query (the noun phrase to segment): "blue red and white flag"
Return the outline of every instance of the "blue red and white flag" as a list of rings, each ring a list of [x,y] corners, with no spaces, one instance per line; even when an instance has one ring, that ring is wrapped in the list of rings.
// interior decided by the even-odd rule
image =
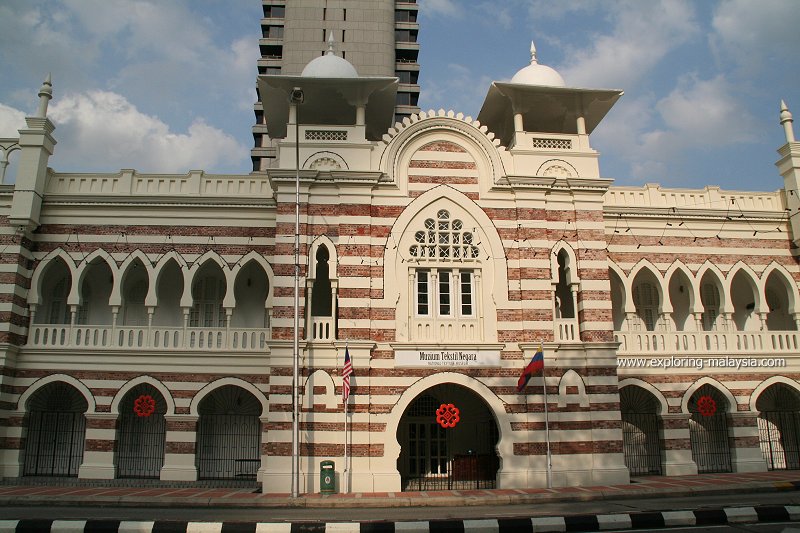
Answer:
[[[518,380],[517,387],[517,392],[522,392],[525,388],[530,378],[535,374],[544,368],[544,358],[542,345],[540,344],[539,350],[534,355],[528,365],[524,369]]]
[[[344,365],[342,369],[343,385],[342,390],[343,399],[343,403],[346,404],[348,400],[350,393],[350,378],[353,373],[353,368],[351,360],[348,349],[346,346],[345,354]]]

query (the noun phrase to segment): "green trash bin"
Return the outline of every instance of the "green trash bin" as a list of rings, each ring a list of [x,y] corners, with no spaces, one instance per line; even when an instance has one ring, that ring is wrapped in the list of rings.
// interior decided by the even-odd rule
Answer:
[[[335,465],[334,461],[327,460],[325,461],[321,461],[320,466],[320,490],[321,494],[334,494],[336,491],[335,481],[336,477]]]

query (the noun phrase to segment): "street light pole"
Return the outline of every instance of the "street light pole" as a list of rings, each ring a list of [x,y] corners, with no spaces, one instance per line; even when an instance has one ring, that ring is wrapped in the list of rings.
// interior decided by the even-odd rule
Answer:
[[[296,166],[295,186],[296,190],[295,201],[295,252],[294,259],[295,265],[294,288],[294,326],[293,349],[293,380],[292,384],[293,406],[292,431],[292,498],[299,497],[300,460],[299,431],[299,417],[300,413],[299,398],[299,329],[300,325],[299,312],[300,248],[300,162],[299,109],[304,100],[304,94],[301,88],[294,87],[291,92],[290,101],[295,110],[295,144]]]

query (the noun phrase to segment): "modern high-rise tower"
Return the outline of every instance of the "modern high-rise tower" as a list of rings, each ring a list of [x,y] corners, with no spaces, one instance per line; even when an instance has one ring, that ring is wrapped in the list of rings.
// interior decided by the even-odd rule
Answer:
[[[399,78],[395,114],[397,121],[418,112],[419,84],[417,4],[415,0],[262,0],[263,10],[258,68],[258,75],[299,75],[310,60],[327,52],[329,34],[333,34],[336,54],[348,60],[361,76],[393,76]],[[266,169],[274,155],[270,146],[267,128],[263,120],[263,108],[260,95],[255,107],[256,123],[253,129],[255,144],[251,154],[255,171]]]

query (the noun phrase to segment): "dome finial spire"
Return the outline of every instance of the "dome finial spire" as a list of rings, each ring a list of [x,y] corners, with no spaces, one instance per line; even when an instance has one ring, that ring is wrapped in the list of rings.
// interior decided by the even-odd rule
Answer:
[[[38,94],[39,98],[39,103],[36,116],[42,118],[46,118],[47,112],[48,104],[53,95],[52,78],[49,72],[41,87]]]
[[[531,60],[531,64],[535,64],[538,63],[536,55],[536,47],[534,42],[532,39],[530,48]]]
[[[329,33],[328,40],[327,39],[328,45],[328,50],[326,54],[327,55],[335,55],[334,52],[334,35],[332,29]]]
[[[793,117],[786,104],[784,100],[781,100],[780,122],[783,126],[787,143],[795,142],[795,138],[793,128]]]

